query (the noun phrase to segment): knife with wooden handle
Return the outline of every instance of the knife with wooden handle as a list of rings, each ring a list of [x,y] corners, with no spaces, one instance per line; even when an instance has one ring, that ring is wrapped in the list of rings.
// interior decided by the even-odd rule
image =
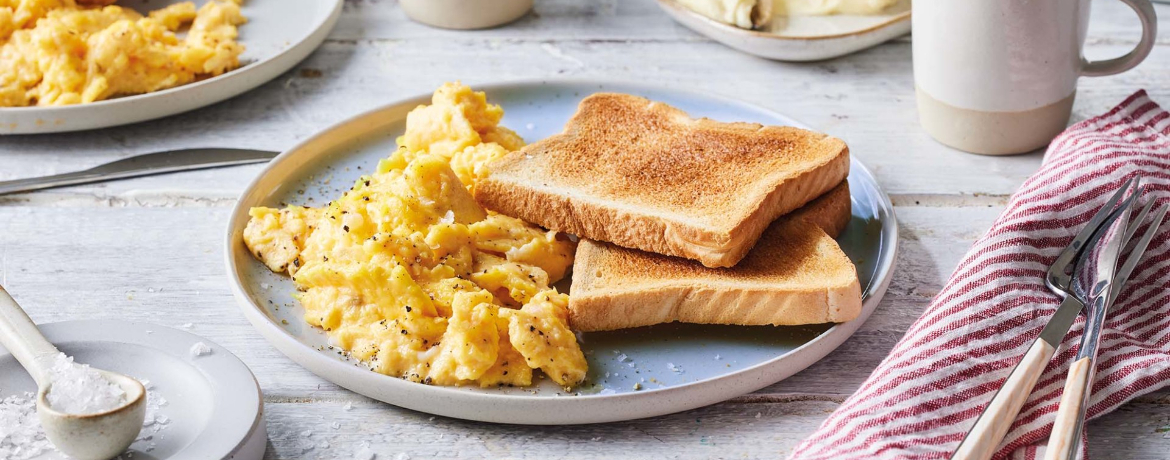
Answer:
[[[1133,178],[1126,182],[1089,221],[1058,256],[1046,275],[1046,283],[1053,292],[1063,297],[1063,301],[1048,321],[1038,337],[1011,373],[952,455],[950,460],[987,460],[993,456],[1056,350],[1084,306],[1083,300],[1072,289],[1073,277],[1078,275],[1077,270],[1085,253],[1097,250],[1105,233],[1101,229],[1112,228],[1120,218],[1123,210],[1128,210],[1134,203],[1140,189],[1140,178]]]
[[[1130,225],[1127,214],[1107,232],[1108,241],[1097,250],[1088,253],[1083,262],[1085,269],[1078,271],[1083,275],[1073,282],[1074,293],[1091,299],[1087,311],[1087,319],[1076,357],[1069,370],[1052,431],[1045,450],[1045,460],[1075,460],[1091,395],[1100,338],[1108,311],[1117,297],[1165,218],[1170,206],[1163,206],[1134,247],[1123,265],[1115,270],[1120,252],[1154,205],[1154,199],[1149,201]]]

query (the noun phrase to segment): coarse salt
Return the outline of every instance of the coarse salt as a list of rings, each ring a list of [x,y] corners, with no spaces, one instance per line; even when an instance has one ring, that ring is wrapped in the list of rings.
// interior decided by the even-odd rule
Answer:
[[[122,388],[111,382],[100,373],[84,364],[75,363],[73,358],[58,352],[48,370],[48,376],[52,383],[46,397],[51,407],[60,412],[72,414],[90,414],[108,411],[121,406],[126,402],[126,396]]]
[[[25,460],[33,458],[53,449],[42,428],[36,414],[35,395],[29,392],[10,396],[0,400],[0,426],[4,432],[0,439],[0,458],[15,460]]]
[[[197,358],[203,356],[212,354],[213,350],[206,344],[202,342],[197,342],[191,346],[189,352],[192,358]]]
[[[47,438],[36,412],[35,394],[29,392],[0,399],[0,459],[11,460],[65,460],[68,458],[57,451]],[[143,428],[135,440],[133,448],[142,451],[153,451],[157,444],[151,441],[156,437],[165,439],[163,432],[171,420],[160,413],[160,407],[167,405],[166,400],[154,391],[154,385],[147,380],[141,379],[147,390]],[[117,458],[129,460],[133,458],[132,452],[128,452]]]

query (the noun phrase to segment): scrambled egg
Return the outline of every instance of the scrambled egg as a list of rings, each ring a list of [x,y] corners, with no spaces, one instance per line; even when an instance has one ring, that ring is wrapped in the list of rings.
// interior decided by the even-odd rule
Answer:
[[[564,276],[573,259],[576,244],[561,235],[508,216],[487,212],[474,201],[469,191],[483,174],[486,163],[524,145],[518,134],[497,125],[503,114],[500,106],[487,104],[485,95],[460,84],[447,84],[435,91],[431,105],[418,107],[408,115],[406,133],[398,139],[399,150],[380,162],[375,173],[361,177],[351,189],[322,209],[291,205],[284,209],[254,208],[243,236],[249,250],[272,270],[292,274],[307,323],[324,329],[334,344],[380,373],[436,385],[531,385],[534,369],[540,369],[560,385],[570,387],[583,381],[588,365],[568,323],[567,296],[549,286]]]
[[[246,21],[240,10],[240,0],[209,0],[198,10],[192,2],[177,3],[152,12],[145,17],[131,9],[114,6],[99,6],[111,2],[107,0],[0,0],[0,106],[63,105],[92,102],[117,96],[152,92],[189,83],[198,79],[218,75],[237,67],[244,46],[236,42],[238,26]],[[174,34],[189,23],[185,38],[181,39]]]

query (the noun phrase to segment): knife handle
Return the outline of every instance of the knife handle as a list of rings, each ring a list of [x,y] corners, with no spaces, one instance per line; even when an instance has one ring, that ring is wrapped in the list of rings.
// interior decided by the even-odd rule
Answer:
[[[0,195],[33,191],[65,186],[85,184],[102,180],[100,176],[89,171],[79,171],[73,172],[41,177],[0,181]]]
[[[1076,458],[1082,428],[1093,376],[1093,361],[1091,357],[1085,357],[1074,362],[1070,368],[1057,413],[1055,423],[1046,447],[1045,460],[1072,460]]]
[[[1037,339],[1011,373],[951,457],[952,460],[985,460],[990,459],[1003,439],[1056,350],[1053,346],[1042,339]]]

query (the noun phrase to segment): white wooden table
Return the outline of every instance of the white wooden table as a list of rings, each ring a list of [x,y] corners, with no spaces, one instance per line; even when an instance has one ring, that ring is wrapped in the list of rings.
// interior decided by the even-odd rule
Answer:
[[[138,125],[82,133],[0,138],[0,179],[59,173],[147,151],[196,146],[226,146],[283,150],[313,132],[359,112],[404,96],[429,92],[448,79],[474,83],[523,78],[606,78],[633,79],[711,91],[768,106],[846,140],[855,156],[872,168],[895,202],[902,236],[895,278],[882,304],[858,333],[827,358],[791,378],[750,395],[686,413],[622,423],[564,427],[501,426],[434,417],[372,401],[325,382],[283,356],[255,332],[238,311],[228,287],[222,260],[224,227],[230,206],[260,166],[187,173],[0,198],[0,280],[40,323],[85,318],[113,318],[175,326],[194,322],[193,331],[229,348],[252,368],[264,390],[269,439],[267,458],[350,458],[360,441],[369,441],[381,459],[408,458],[777,458],[785,455],[862,382],[942,285],[969,245],[992,223],[1011,193],[1039,164],[1040,154],[995,158],[963,154],[934,143],[916,124],[909,37],[829,62],[794,64],[765,61],[728,49],[671,22],[651,0],[538,0],[535,13],[510,26],[489,31],[451,32],[414,25],[391,0],[347,0],[343,18],[327,42],[296,69],[250,93],[203,110]],[[1164,459],[1170,451],[1170,390],[1144,396],[1089,426],[1090,448],[1095,458]],[[1139,88],[1147,88],[1156,101],[1170,103],[1170,6],[1158,5],[1163,35],[1147,62],[1121,76],[1081,80],[1074,117],[1079,120],[1105,111]],[[1090,58],[1117,55],[1131,48],[1137,37],[1137,19],[1119,1],[1097,0],[1087,45]]]

